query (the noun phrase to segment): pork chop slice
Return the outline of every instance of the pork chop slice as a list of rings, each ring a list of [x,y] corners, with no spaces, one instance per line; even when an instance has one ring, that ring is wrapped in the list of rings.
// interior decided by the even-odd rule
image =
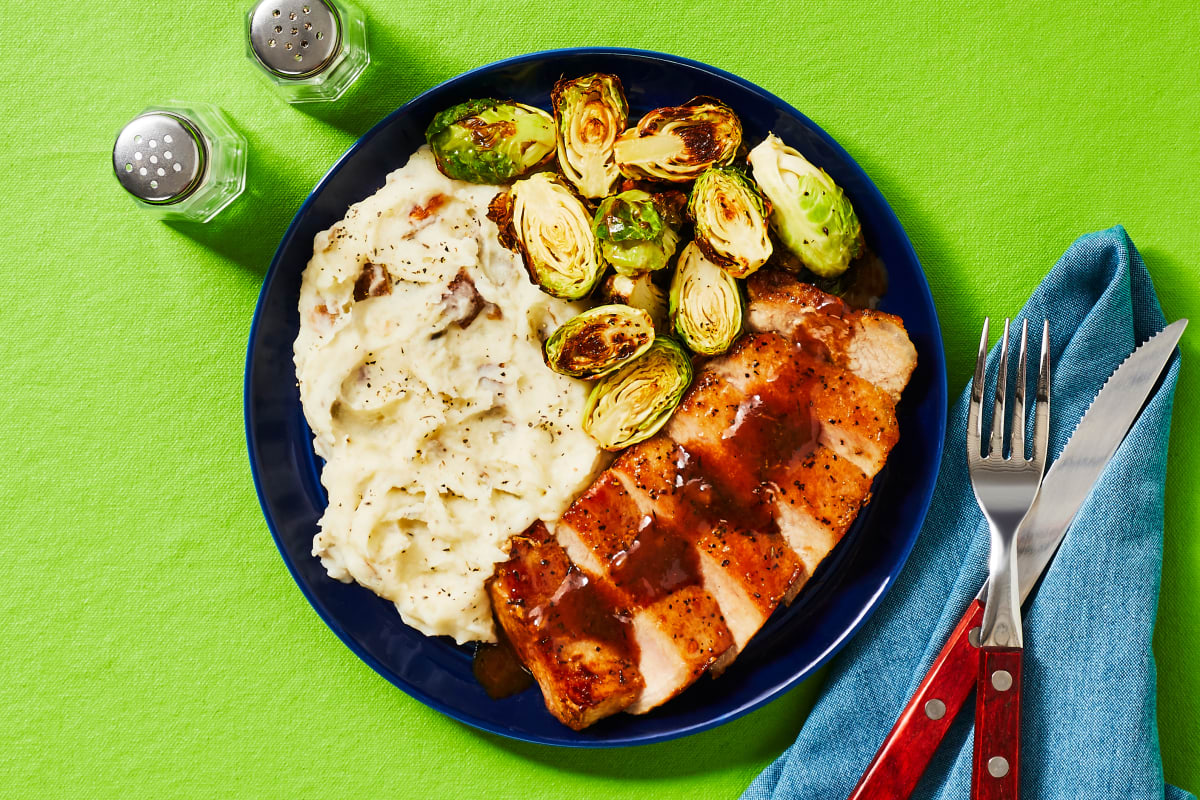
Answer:
[[[718,493],[755,501],[735,514],[757,530],[777,528],[804,568],[806,580],[847,531],[870,494],[871,482],[897,440],[898,429],[890,396],[841,368],[810,355],[780,335],[769,333],[746,335],[726,356],[711,361],[702,371],[665,431],[712,480]]]
[[[642,714],[677,695],[704,673],[734,642],[719,604],[706,588],[694,544],[671,525],[661,523],[654,513],[645,513],[612,470],[605,471],[571,506],[555,527],[557,539],[577,566],[610,588],[631,622],[639,654],[639,670],[644,680],[644,689],[626,711]]]
[[[730,661],[759,629],[781,601],[789,601],[802,583],[803,567],[779,532],[771,530],[756,530],[725,519],[735,515],[719,505],[723,500],[714,496],[712,484],[689,463],[687,452],[661,434],[625,451],[610,468],[645,515],[654,518],[656,526],[672,530],[678,538],[690,542],[697,558],[702,585],[717,601],[735,645],[713,664],[714,671]]]
[[[813,574],[819,564],[845,535],[860,511],[870,500],[872,479],[857,466],[827,447],[819,447],[803,459],[778,471],[773,480],[774,507],[777,524],[809,577]]]
[[[577,731],[636,702],[645,685],[638,667],[636,632],[610,591],[577,567],[540,521],[524,533],[513,537],[509,559],[499,564],[488,586],[496,619],[503,628],[518,655],[540,685],[548,709],[565,724]]]
[[[885,391],[897,402],[917,364],[916,351],[900,317],[869,309],[853,309],[838,298],[800,281],[788,272],[765,269],[757,272],[747,280],[749,298],[747,319],[749,330],[779,332],[814,353],[825,357]]]
[[[676,423],[685,430],[680,436],[709,436],[720,430],[723,441],[733,436],[744,438],[754,435],[780,446],[770,419],[798,415],[810,420],[816,442],[830,448],[872,477],[879,471],[900,436],[894,402],[888,392],[788,340],[780,334],[770,332],[744,335],[725,356],[713,360],[702,370],[667,432],[675,438]],[[691,407],[702,409],[702,415],[685,413]],[[792,438],[808,430],[798,425]],[[743,452],[754,446],[748,442],[736,451]],[[738,452],[729,451],[729,459],[738,459]],[[694,424],[703,418],[703,427]]]

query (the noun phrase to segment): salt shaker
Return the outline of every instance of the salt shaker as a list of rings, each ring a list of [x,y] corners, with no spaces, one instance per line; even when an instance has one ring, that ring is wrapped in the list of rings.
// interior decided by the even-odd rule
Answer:
[[[166,219],[206,222],[240,195],[244,187],[247,147],[245,141],[216,106],[200,103],[184,104],[173,102],[145,109],[118,133],[113,150],[113,165],[117,179],[139,205]]]
[[[337,100],[358,77],[369,62],[364,14],[354,6],[341,0],[261,0],[246,15],[247,55],[266,75],[289,104]]]

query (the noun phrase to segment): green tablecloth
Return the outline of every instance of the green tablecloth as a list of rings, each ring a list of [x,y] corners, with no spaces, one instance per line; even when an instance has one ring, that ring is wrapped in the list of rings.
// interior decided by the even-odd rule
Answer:
[[[300,110],[281,103],[243,57],[240,8],[223,3],[9,1],[0,118],[0,289],[0,452],[5,570],[0,582],[0,796],[475,797],[732,797],[794,738],[817,681],[724,728],[677,742],[623,751],[573,752],[513,743],[460,726],[406,697],[363,664],[320,623],[285,570],[259,512],[244,451],[240,396],[244,348],[255,297],[275,244],[307,191],[358,134],[414,94],[466,69],[521,52],[575,45],[624,45],[669,51],[733,71],[789,100],[839,140],[875,180],[914,240],[941,312],[953,391],[967,379],[980,315],[1012,313],[1077,234],[1123,222],[1146,258],[1169,318],[1200,315],[1196,260],[1200,245],[1200,22],[1189,2],[1146,2],[1124,8],[1072,0],[1011,12],[992,2],[943,3],[927,14],[904,2],[728,4],[705,9],[686,2],[367,2],[373,62],[351,94],[329,109]],[[108,153],[116,129],[146,104],[170,98],[217,102],[244,132],[251,146],[248,193],[230,210],[222,231],[184,232],[137,212],[113,180]],[[1162,744],[1167,780],[1200,790],[1200,710],[1197,511],[1189,492],[1197,477],[1197,335],[1186,337],[1167,499],[1166,552],[1157,640]]]

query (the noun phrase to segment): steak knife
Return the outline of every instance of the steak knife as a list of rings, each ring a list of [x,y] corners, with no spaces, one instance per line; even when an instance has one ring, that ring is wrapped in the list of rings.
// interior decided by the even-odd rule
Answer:
[[[1187,319],[1175,321],[1140,345],[1110,376],[1079,423],[1061,454],[1046,474],[1039,496],[1017,533],[1019,592],[1022,605],[1052,560],[1073,519],[1095,483],[1129,431],[1165,369],[1187,324]],[[850,796],[849,800],[903,800],[910,796],[952,722],[977,682],[979,671],[979,634],[987,588],[986,582],[967,609]]]

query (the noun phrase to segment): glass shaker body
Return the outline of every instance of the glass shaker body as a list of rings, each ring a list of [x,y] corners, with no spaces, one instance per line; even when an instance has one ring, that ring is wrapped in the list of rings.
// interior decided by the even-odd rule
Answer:
[[[185,104],[174,101],[145,109],[120,131],[114,144],[113,165],[117,180],[130,194],[137,205],[165,219],[207,222],[240,195],[244,189],[247,151],[246,141],[216,106],[200,103]]]
[[[355,5],[339,0],[262,0],[246,13],[247,56],[266,76],[289,103],[333,101],[339,98],[369,64],[366,36],[365,16]]]

